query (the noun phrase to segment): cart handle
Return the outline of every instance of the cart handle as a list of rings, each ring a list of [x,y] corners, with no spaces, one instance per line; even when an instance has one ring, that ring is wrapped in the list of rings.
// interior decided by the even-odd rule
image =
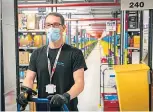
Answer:
[[[30,102],[41,103],[48,103],[50,101],[46,98],[32,98],[28,101]],[[65,104],[62,106],[63,110],[63,111],[68,112],[69,112],[68,108],[66,104]],[[19,112],[21,106],[18,104],[18,112]]]

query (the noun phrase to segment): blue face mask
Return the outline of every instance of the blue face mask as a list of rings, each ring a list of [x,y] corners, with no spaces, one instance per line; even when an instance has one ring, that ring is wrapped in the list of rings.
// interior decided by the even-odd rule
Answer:
[[[50,43],[51,42],[55,42],[59,40],[60,38],[60,29],[58,28],[49,28],[47,31],[47,37]]]

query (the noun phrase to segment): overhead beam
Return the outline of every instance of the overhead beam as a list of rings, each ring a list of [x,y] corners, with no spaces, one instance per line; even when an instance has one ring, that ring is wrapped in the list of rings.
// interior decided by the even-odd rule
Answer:
[[[119,18],[82,18],[78,19],[64,19],[67,21],[109,21],[114,20],[119,21],[121,19]]]
[[[92,13],[95,15],[110,15],[112,13]],[[75,14],[71,14],[74,15],[91,15],[88,13],[73,13]],[[63,15],[67,15],[62,13],[61,13]]]
[[[40,8],[47,7],[77,7],[92,6],[101,6],[106,7],[111,6],[109,7],[114,6],[120,6],[120,3],[106,3],[98,2],[94,2],[92,3],[74,3],[60,4],[32,4],[18,5],[18,8],[35,8],[42,7]]]

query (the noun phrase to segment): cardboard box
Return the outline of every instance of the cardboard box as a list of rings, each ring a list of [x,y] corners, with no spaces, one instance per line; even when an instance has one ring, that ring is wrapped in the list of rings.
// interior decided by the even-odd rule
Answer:
[[[134,46],[132,47],[136,48],[140,48],[140,44],[134,44]]]
[[[18,29],[22,29],[22,22],[23,14],[18,14]]]
[[[27,19],[25,14],[18,14],[18,29],[26,29],[27,25]]]
[[[140,36],[135,36],[133,37],[134,39],[134,44],[140,44]]]
[[[139,64],[140,56],[140,52],[132,52],[132,64]]]
[[[19,64],[24,64],[24,52],[19,52]]]
[[[29,64],[29,52],[24,52],[24,64]]]
[[[21,51],[23,52],[19,52],[19,64],[29,64],[29,52],[27,52]]]
[[[27,29],[30,30],[34,30],[36,27],[36,14],[28,14],[27,17]]]

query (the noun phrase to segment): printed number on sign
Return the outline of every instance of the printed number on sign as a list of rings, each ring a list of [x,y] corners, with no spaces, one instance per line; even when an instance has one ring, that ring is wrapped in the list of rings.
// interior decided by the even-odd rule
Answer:
[[[130,2],[129,4],[129,8],[139,8],[140,6],[140,8],[144,7],[144,2],[139,2],[133,3],[135,2]]]

